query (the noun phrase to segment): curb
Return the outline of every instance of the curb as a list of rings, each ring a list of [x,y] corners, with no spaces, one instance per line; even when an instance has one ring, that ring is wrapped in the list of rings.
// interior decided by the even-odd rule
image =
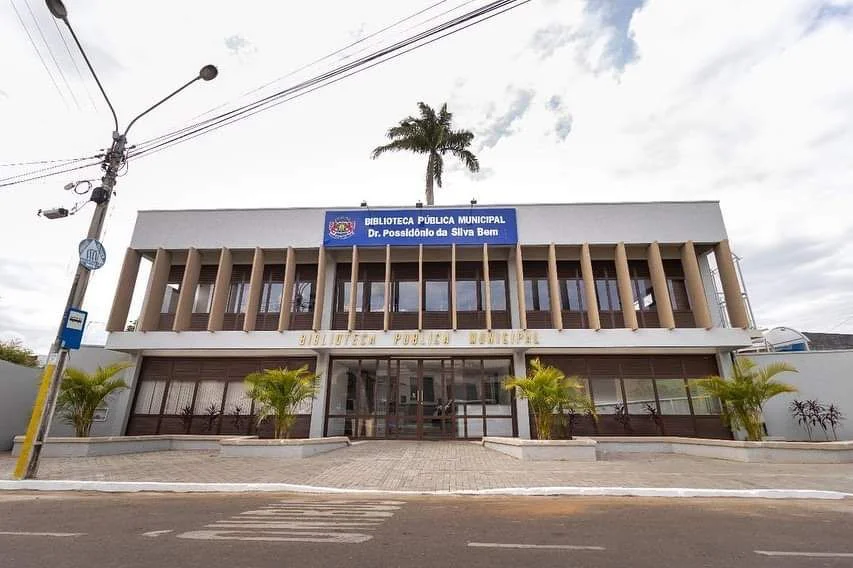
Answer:
[[[808,499],[837,500],[853,497],[852,493],[824,490],[784,489],[725,489],[689,488],[562,486],[550,487],[528,487],[446,491],[386,490],[322,487],[281,483],[216,483],[160,482],[85,481],[69,480],[0,480],[0,491],[85,491],[119,493],[152,492],[195,493],[250,493],[279,492],[313,494],[407,495],[438,496],[601,496],[699,498]]]

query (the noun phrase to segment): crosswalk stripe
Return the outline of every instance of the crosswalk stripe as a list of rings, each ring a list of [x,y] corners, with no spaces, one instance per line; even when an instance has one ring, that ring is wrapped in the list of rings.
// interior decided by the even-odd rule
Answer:
[[[318,533],[299,531],[272,531],[261,533],[247,533],[243,531],[190,531],[177,536],[177,538],[203,540],[226,540],[259,541],[304,542],[357,544],[371,540],[372,536],[359,533],[334,533],[326,532]]]
[[[190,531],[179,534],[177,538],[203,540],[224,540],[341,543],[353,544],[364,542],[374,537],[370,533],[374,532],[388,519],[406,503],[401,501],[351,500],[339,500],[314,502],[285,500],[240,513],[227,519],[219,520],[204,526],[204,530]]]

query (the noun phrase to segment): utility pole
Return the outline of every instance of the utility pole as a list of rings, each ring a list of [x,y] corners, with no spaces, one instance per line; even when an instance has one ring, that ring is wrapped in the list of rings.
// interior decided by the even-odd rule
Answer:
[[[41,407],[41,415],[38,419],[38,427],[28,453],[26,438],[21,457],[29,453],[23,478],[34,479],[37,475],[41,451],[50,428],[58,396],[60,383],[64,373],[70,349],[64,346],[61,337],[70,308],[81,308],[92,272],[81,264],[78,264],[64,312],[62,323],[50,351],[49,359],[46,368],[46,376],[52,370],[47,392]],[[117,173],[124,160],[126,137],[114,131],[112,144],[104,159],[103,165],[105,172],[102,178],[102,187],[94,189],[91,200],[97,204],[92,217],[87,235],[88,239],[100,240],[111,195],[115,186]],[[58,357],[55,366],[51,366],[50,357]]]
[[[70,311],[82,307],[91,271],[81,263],[77,268],[66,304],[62,321],[51,349],[31,416],[21,453],[14,472],[16,478],[32,479],[37,476],[41,452],[50,427],[70,350],[64,343],[62,337]],[[137,120],[198,80],[211,81],[219,73],[213,65],[205,65],[197,76],[135,117],[121,134],[115,111],[74,31],[67,18],[67,11],[61,0],[45,0],[52,15],[65,23],[85,60],[111,111],[115,126],[110,147],[102,163],[104,174],[101,179],[102,185],[92,190],[91,199],[96,205],[86,238],[99,241],[119,169],[125,161],[125,152],[128,132]]]

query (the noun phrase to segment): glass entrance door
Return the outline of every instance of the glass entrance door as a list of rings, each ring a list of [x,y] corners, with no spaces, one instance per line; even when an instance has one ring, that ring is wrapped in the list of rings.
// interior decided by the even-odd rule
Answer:
[[[453,389],[453,374],[452,361],[447,359],[438,360],[421,360],[420,363],[422,428],[421,429],[421,438],[438,439],[456,438],[456,406]]]
[[[515,435],[515,428],[511,394],[502,388],[501,381],[510,371],[510,360],[502,358],[438,358],[434,359],[384,358],[334,359],[330,365],[326,428],[326,436],[344,435],[356,438],[436,439],[476,438],[486,435]]]
[[[454,398],[452,361],[448,359],[397,359],[390,362],[391,402],[388,407],[387,424],[387,436],[394,438],[417,439],[451,439],[456,437],[456,406]]]

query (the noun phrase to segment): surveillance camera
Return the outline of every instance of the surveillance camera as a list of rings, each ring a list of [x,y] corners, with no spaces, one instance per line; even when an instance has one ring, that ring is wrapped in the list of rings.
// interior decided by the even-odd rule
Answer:
[[[66,217],[70,214],[67,208],[58,207],[60,208],[53,208],[45,210],[39,210],[38,214],[48,219],[58,219]]]

